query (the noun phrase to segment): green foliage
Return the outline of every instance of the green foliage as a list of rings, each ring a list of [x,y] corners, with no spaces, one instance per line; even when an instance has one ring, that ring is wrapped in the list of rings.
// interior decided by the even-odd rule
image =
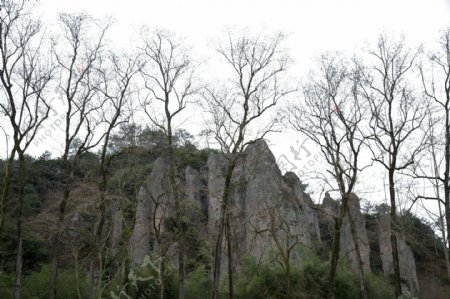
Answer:
[[[258,262],[256,258],[252,257],[245,257],[242,268],[242,272],[236,283],[236,298],[250,298],[254,299],[265,298],[286,298],[287,294],[287,282],[285,273],[278,263]],[[299,267],[292,266],[290,279],[291,283],[292,294],[296,293],[300,290],[298,281],[301,275]]]
[[[301,282],[301,286],[302,290],[306,297],[315,298],[326,298],[326,293],[328,289],[328,282],[329,264],[323,263],[319,261],[315,260],[316,261],[310,261],[305,263],[302,268]]]
[[[186,299],[209,298],[211,297],[212,283],[208,273],[204,266],[200,266],[192,272],[187,275],[185,283],[185,295]]]
[[[209,151],[207,150],[199,150],[193,145],[188,144],[184,147],[177,148],[175,152],[179,168],[183,168],[187,166],[191,166],[192,168],[199,169],[205,165],[208,157]]]
[[[23,234],[23,272],[27,274],[40,268],[39,265],[47,261],[48,255],[45,241],[41,240],[31,229],[24,229]],[[14,272],[15,268],[16,256],[17,241],[15,227],[12,221],[7,221],[4,230],[0,236],[0,254],[1,268],[6,272]]]
[[[36,214],[41,211],[42,206],[43,204],[43,200],[42,198],[37,191],[35,187],[31,184],[27,184],[25,187],[25,194],[23,202],[23,215],[24,217],[28,217]]]
[[[8,274],[1,272],[0,273],[0,298],[13,298],[14,290],[13,292],[14,286],[14,274]]]
[[[159,267],[158,260],[154,260],[153,265],[147,265],[133,269],[130,273],[128,281],[126,284],[116,281],[115,285],[111,286],[111,292],[116,296],[120,298],[136,298],[155,299],[160,298],[160,285],[159,274],[155,268]],[[172,265],[166,263],[165,271],[164,272],[165,298],[176,298],[177,296],[178,279],[177,274],[177,269]]]
[[[358,279],[356,275],[353,271],[349,269],[347,265],[341,266],[338,271],[336,278],[336,298],[349,299],[358,299],[360,296],[359,283]],[[327,286],[325,284],[324,288]]]
[[[50,291],[48,286],[50,285],[51,267],[48,265],[44,265],[39,272],[33,272],[31,275],[27,276],[23,279],[21,293],[21,298],[26,299],[33,299],[50,298]],[[75,299],[79,298],[76,287],[77,283],[74,270],[61,270],[58,277],[57,288],[58,291],[57,298],[66,299]],[[14,280],[13,274],[6,274],[0,273],[0,298],[13,298]],[[86,298],[87,294],[87,280],[84,275],[81,274],[78,282],[81,298]]]
[[[395,298],[394,291],[393,287],[392,287],[384,277],[371,273],[367,273],[366,276],[366,282],[369,294],[369,299],[376,299]]]
[[[425,219],[421,219],[409,212],[404,214],[399,217],[399,223],[403,232],[407,238],[408,245],[410,246],[417,261],[419,262],[427,259],[431,256],[435,256],[436,250],[442,258],[444,255],[444,245],[436,236],[431,224]]]
[[[416,216],[410,212],[406,212],[397,216],[398,224],[402,233],[412,250],[417,262],[433,259],[437,252],[440,257],[445,256],[443,251],[445,247],[441,239],[437,237],[433,228],[434,226],[425,219]],[[364,207],[366,224],[370,241],[371,251],[371,268],[376,273],[381,273],[381,262],[377,237],[378,235],[378,222],[381,216],[389,213],[389,206],[385,204],[380,204],[378,205],[367,205]]]
[[[328,282],[328,278],[330,266],[328,262],[322,260],[310,250],[306,248],[300,248],[298,254],[299,260],[292,261],[290,278],[291,286],[291,295],[287,295],[287,282],[285,273],[277,262],[258,262],[254,257],[246,257],[243,263],[240,276],[236,283],[236,298],[248,298],[252,299],[267,298],[310,298],[323,299],[327,298]],[[342,263],[339,266],[336,279],[336,298],[347,299],[358,298],[360,297],[358,276],[352,270],[348,264]],[[370,299],[383,299],[394,298],[392,288],[389,284],[383,277],[372,274],[367,274],[367,285]],[[227,281],[224,277],[222,288],[222,295],[226,297]]]

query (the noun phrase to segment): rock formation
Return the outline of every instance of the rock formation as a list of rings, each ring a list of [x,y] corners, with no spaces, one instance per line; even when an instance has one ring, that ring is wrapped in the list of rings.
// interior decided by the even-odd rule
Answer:
[[[275,243],[287,245],[287,241],[312,247],[320,242],[321,237],[317,210],[297,175],[291,172],[282,175],[275,158],[265,142],[259,141],[249,145],[239,157],[232,178],[232,186],[230,192],[231,233],[235,267],[239,267],[240,259],[248,254],[262,259],[271,250],[279,250]],[[152,170],[138,194],[137,201],[136,222],[129,241],[130,256],[134,263],[141,264],[146,256],[157,250],[159,245],[155,237],[155,224],[161,224],[161,231],[165,229],[165,220],[175,209],[168,182],[169,161],[161,157],[153,162]],[[177,180],[183,201],[197,204],[201,210],[194,228],[202,234],[212,251],[215,243],[226,170],[228,161],[222,154],[211,152],[205,165],[198,170],[188,166],[178,172]],[[364,218],[360,210],[360,199],[353,193],[349,199],[347,211],[343,219],[340,241],[341,255],[346,257],[354,268],[359,267],[350,221],[353,219],[362,263],[366,271],[370,271],[370,248]],[[401,271],[405,284],[413,293],[418,294],[419,286],[413,254],[405,241],[399,239],[399,248]],[[384,275],[392,274],[392,258],[390,241],[389,218],[383,217],[380,222],[379,242]],[[320,210],[329,226],[328,239],[334,226],[334,218],[338,216],[339,202],[332,199],[327,192]],[[224,253],[222,263],[227,260]]]
[[[273,248],[273,238],[282,238],[284,230],[289,226],[291,237],[308,246],[312,245],[315,240],[320,240],[320,233],[316,211],[310,198],[304,191],[304,187],[297,176],[293,173],[287,173],[283,176],[272,153],[264,141],[260,141],[248,146],[240,157],[233,173],[230,203],[233,220],[231,224],[233,235],[234,247],[237,257],[248,254],[259,257],[265,254],[268,248]],[[209,227],[216,231],[219,214],[219,204],[223,193],[224,173],[227,162],[221,155],[213,154],[208,160],[208,170],[209,201],[210,205],[209,214]]]
[[[370,245],[365,223],[365,219],[361,212],[360,205],[360,200],[357,195],[352,193],[349,198],[347,210],[344,216],[341,229],[340,240],[340,250],[341,256],[345,256],[354,269],[359,269],[359,263],[353,235],[351,227],[351,220],[354,222],[355,234],[358,241],[358,246],[362,264],[365,271],[370,271]],[[326,221],[330,223],[329,227],[331,227],[334,231],[334,218],[338,217],[340,203],[332,199],[328,192],[326,193],[321,208],[322,211],[325,216]]]
[[[356,194],[350,194],[347,212],[344,217],[341,230],[340,243],[341,253],[347,257],[351,265],[356,269],[359,267],[359,263],[353,235],[352,236],[351,223],[351,219],[353,222],[361,259],[362,264],[364,269],[370,271],[370,245],[366,229],[365,219],[361,212],[360,204],[360,200]]]
[[[415,295],[420,295],[420,288],[415,261],[411,248],[407,244],[399,235],[397,239],[401,278],[403,282],[402,287],[403,292],[408,290]],[[379,236],[380,252],[382,263],[383,272],[386,277],[394,273],[391,240],[391,231],[390,227],[391,223],[391,219],[389,214],[385,214],[380,218],[379,225]]]
[[[140,190],[137,197],[136,218],[134,227],[130,239],[129,245],[130,255],[133,262],[137,264],[142,263],[146,255],[149,255],[152,245],[152,234],[154,235],[153,227],[154,222],[163,222],[167,209],[172,203],[168,198],[168,179],[167,175],[169,167],[169,163],[167,159],[160,158],[154,161],[151,173]]]
[[[320,237],[317,214],[311,199],[304,191],[305,187],[294,173],[287,173],[283,176],[272,153],[264,141],[260,141],[248,146],[239,158],[237,165],[233,173],[230,201],[231,213],[233,217],[231,222],[232,240],[232,245],[237,258],[250,254],[258,257],[266,253],[267,249],[272,247],[273,236],[282,235],[282,231],[269,231],[273,221],[283,221],[282,226],[279,222],[277,228],[282,230],[284,225],[288,225],[291,230],[290,234],[299,240],[297,241],[311,247]],[[173,204],[167,196],[167,185],[168,161],[160,158],[155,161],[151,172],[144,185],[138,195],[136,222],[131,237],[129,246],[132,259],[135,263],[141,263],[154,246],[152,223],[153,220],[163,221],[164,216],[173,208]],[[212,152],[209,156],[204,169],[198,170],[188,167],[181,171],[178,178],[183,188],[184,199],[196,200],[203,211],[205,232],[208,236],[210,244],[214,244],[216,228],[219,217],[220,207],[224,185],[224,176],[228,162],[223,155]],[[159,208],[155,212],[155,202],[159,203]]]

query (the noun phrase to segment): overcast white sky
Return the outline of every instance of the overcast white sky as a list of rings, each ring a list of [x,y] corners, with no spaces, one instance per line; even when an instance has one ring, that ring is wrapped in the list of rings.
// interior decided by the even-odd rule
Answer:
[[[300,78],[305,75],[312,64],[314,57],[324,50],[351,52],[377,40],[378,33],[385,32],[391,34],[405,34],[409,43],[430,46],[434,43],[440,30],[450,25],[450,0],[299,0],[295,1],[257,0],[168,0],[160,1],[138,0],[38,0],[37,13],[48,23],[56,22],[57,12],[86,12],[96,17],[112,16],[117,20],[110,32],[110,38],[119,46],[124,48],[136,46],[136,29],[143,25],[169,29],[186,38],[187,43],[191,45],[197,56],[209,57],[212,52],[211,39],[219,39],[228,26],[247,27],[253,31],[267,31],[280,30],[290,35],[287,46],[295,63],[291,70],[291,75]],[[292,161],[293,157],[290,147],[296,147],[296,142],[302,139],[295,134],[286,132],[272,137],[270,141],[276,158],[284,156]],[[55,153],[58,141],[53,144],[45,144],[31,150],[38,155],[48,148]],[[295,161],[297,169],[302,169],[309,160]],[[4,154],[4,144],[0,141],[0,152]],[[379,194],[380,190],[372,190]]]

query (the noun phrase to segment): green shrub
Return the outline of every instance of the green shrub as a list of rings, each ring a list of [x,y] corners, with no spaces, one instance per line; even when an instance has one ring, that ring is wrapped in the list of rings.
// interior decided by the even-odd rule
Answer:
[[[123,298],[128,298],[128,297],[140,299],[153,299],[160,298],[160,282],[158,273],[155,268],[159,267],[158,259],[152,260],[153,266],[150,263],[141,267],[137,267],[131,271],[128,277],[128,285],[123,284],[123,279],[116,279],[115,284],[110,286],[108,291],[104,293],[108,298],[112,297],[111,292],[113,292],[116,297]],[[164,292],[165,298],[176,298],[178,289],[178,278],[177,274],[178,270],[172,265],[166,263],[164,279]]]
[[[235,297],[238,298],[260,299],[265,298],[296,298],[323,299],[327,298],[329,272],[330,270],[330,262],[322,260],[314,253],[310,250],[305,248],[301,248],[296,259],[291,261],[291,273],[290,277],[291,291],[290,296],[287,292],[287,280],[282,267],[274,260],[272,261],[258,262],[255,258],[249,257],[245,258],[241,268],[241,273],[235,284]],[[358,275],[351,269],[350,265],[342,260],[338,267],[336,275],[336,298],[345,299],[360,298],[360,292]],[[374,299],[385,299],[394,298],[392,288],[384,278],[373,274],[367,274],[367,283],[369,298]],[[222,296],[226,298],[227,292],[227,279],[224,277],[221,290]]]
[[[367,275],[366,273],[366,282],[369,295],[369,299],[380,299],[395,298],[394,291],[393,287],[384,279],[384,277],[376,275],[372,273],[368,273]]]
[[[0,298],[13,298],[14,279],[14,275],[12,274],[8,274],[1,272],[0,273]]]
[[[51,265],[44,265],[39,272],[34,272],[30,275],[25,277],[22,284],[22,298],[27,299],[32,299],[49,298],[50,294],[49,285],[50,287]],[[79,298],[77,291],[77,283],[75,271],[72,269],[67,269],[65,270],[60,270],[58,275],[57,288],[57,298],[70,299]],[[81,272],[81,276],[79,273],[78,286],[81,297],[84,298],[87,296],[87,279]]]
[[[344,267],[339,267],[337,272],[336,279],[336,298],[349,299],[357,299],[360,297],[359,282],[358,278],[354,272],[350,269],[348,265],[342,266]]]
[[[211,297],[212,282],[207,271],[204,266],[200,266],[192,272],[187,275],[185,285],[185,297],[188,299],[207,298]]]

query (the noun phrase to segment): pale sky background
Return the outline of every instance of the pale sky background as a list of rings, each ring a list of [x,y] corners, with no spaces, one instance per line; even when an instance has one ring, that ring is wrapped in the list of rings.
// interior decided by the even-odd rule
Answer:
[[[312,66],[314,57],[326,50],[345,52],[349,54],[375,42],[379,34],[383,32],[393,35],[405,34],[410,45],[422,44],[426,47],[433,47],[441,29],[450,26],[450,0],[300,0],[296,1],[254,0],[183,0],[150,1],[138,0],[40,0],[36,12],[48,23],[55,23],[58,12],[86,12],[98,18],[111,16],[117,19],[108,36],[118,47],[126,48],[137,46],[136,30],[143,25],[168,29],[185,38],[195,55],[206,60],[215,53],[211,41],[220,39],[226,27],[233,26],[238,28],[247,27],[252,31],[281,31],[289,35],[287,46],[294,63],[290,71],[291,76],[301,79]],[[303,169],[307,163],[316,167],[320,162],[309,159],[295,161],[289,147],[298,147],[297,142],[301,143],[303,139],[295,133],[287,131],[270,137],[270,144],[276,158],[285,157],[294,163],[297,170]],[[31,154],[39,155],[47,149],[59,156],[60,142],[48,140],[31,149]],[[379,197],[383,192],[383,187],[379,182],[374,185],[365,186],[368,198]],[[197,117],[192,123],[194,133],[201,127],[201,120]],[[4,157],[5,145],[3,140],[0,144],[0,151]]]

